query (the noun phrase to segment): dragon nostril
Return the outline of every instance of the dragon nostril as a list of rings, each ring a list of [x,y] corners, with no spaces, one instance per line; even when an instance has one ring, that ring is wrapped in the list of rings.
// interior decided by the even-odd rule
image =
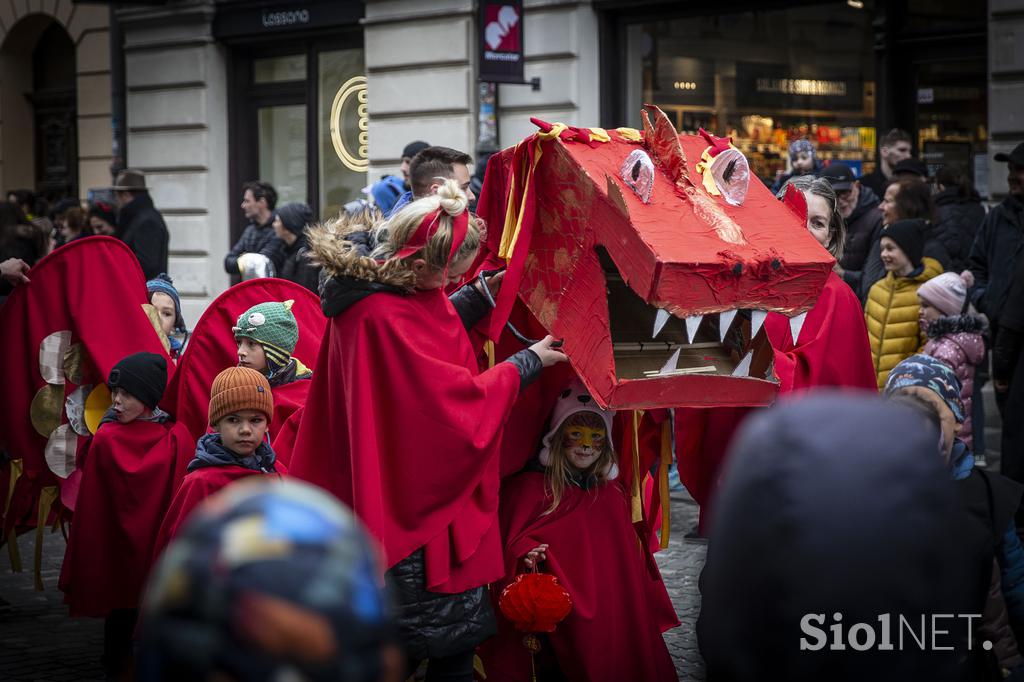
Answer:
[[[732,271],[734,275],[739,276],[742,274],[743,267],[741,263],[738,263],[733,266]]]
[[[776,270],[780,269],[781,267],[781,263],[778,258],[771,260],[771,267]]]

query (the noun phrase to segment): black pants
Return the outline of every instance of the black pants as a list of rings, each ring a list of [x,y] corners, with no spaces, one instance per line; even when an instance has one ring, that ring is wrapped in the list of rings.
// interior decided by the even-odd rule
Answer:
[[[139,609],[114,609],[106,618],[104,622],[104,638],[102,662],[103,669],[108,678],[115,678],[126,675],[129,671],[133,655],[133,637]]]
[[[445,657],[428,659],[427,669],[425,678],[426,682],[472,682],[474,678],[473,666],[475,651],[471,650]],[[414,659],[408,659],[406,678],[411,676],[419,666],[421,661]]]

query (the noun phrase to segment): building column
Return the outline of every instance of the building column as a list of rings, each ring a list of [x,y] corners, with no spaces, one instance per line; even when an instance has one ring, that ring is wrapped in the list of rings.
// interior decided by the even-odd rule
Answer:
[[[180,2],[170,7],[131,8],[117,11],[124,34],[128,166],[143,170],[155,204],[163,215],[170,233],[170,273],[181,295],[183,312],[188,325],[193,326],[210,301],[229,286],[228,276],[222,270],[222,258],[230,247],[228,209],[234,203],[229,195],[228,170],[227,62],[224,48],[215,42],[211,32],[216,3],[211,0],[198,0],[190,3]]]
[[[989,133],[988,156],[988,177],[989,197],[997,202],[1005,197],[1008,191],[1006,179],[1006,164],[995,162],[993,158],[995,153],[1009,151],[1024,140],[1024,29],[1024,0],[989,0],[989,82],[988,111]]]
[[[473,154],[476,140],[476,112],[474,14],[472,0],[442,0],[426,3],[415,0],[366,0],[364,21],[365,57],[367,77],[369,162],[368,180],[373,183],[384,173],[398,174],[403,147],[413,140],[424,140],[433,145],[452,147]]]

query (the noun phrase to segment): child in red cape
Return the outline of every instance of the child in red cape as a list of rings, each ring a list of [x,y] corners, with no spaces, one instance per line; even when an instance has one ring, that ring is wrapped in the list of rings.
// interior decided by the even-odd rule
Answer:
[[[368,225],[359,217],[342,219],[309,231],[310,250],[329,276],[323,287],[322,308],[329,320],[306,405],[302,411],[290,463],[293,475],[323,487],[351,507],[382,546],[387,582],[399,605],[398,632],[412,666],[429,658],[427,679],[471,679],[475,646],[495,631],[494,619],[485,586],[504,575],[498,526],[499,446],[505,421],[522,388],[539,375],[542,366],[565,360],[550,337],[481,373],[467,332],[489,309],[474,282],[446,297],[444,286],[461,280],[475,257],[480,239],[477,219],[467,211],[467,199],[454,180],[446,180],[436,193],[408,204],[382,226]]]
[[[201,437],[196,445],[195,456],[187,466],[187,472],[171,503],[159,532],[156,547],[156,557],[175,536],[194,508],[206,498],[235,481],[253,475],[281,475],[286,473],[280,464],[275,463],[275,453],[266,441],[267,424],[274,410],[274,400],[268,380],[258,371],[245,367],[227,368],[217,376],[212,384],[209,408],[209,422],[214,432]]]
[[[546,636],[537,660],[537,678],[574,681],[677,680],[677,674],[661,633],[680,624],[648,547],[641,543],[631,522],[628,492],[621,486],[611,435],[613,414],[600,408],[577,379],[558,399],[540,453],[522,472],[507,480],[501,491],[500,523],[505,545],[505,576],[491,591],[495,599],[523,568],[541,567],[556,576],[572,597],[573,607],[568,617]],[[531,680],[530,652],[523,646],[523,634],[499,613],[499,634],[479,647],[488,682]]]
[[[103,666],[110,677],[124,673],[130,661],[132,634],[143,587],[151,565],[156,533],[183,474],[192,449],[192,438],[183,425],[170,421],[169,415],[158,407],[167,383],[167,360],[153,353],[138,353],[124,358],[111,370],[108,381],[114,401],[93,438],[79,456],[83,474],[59,583],[71,616],[105,617]]]
[[[267,379],[273,391],[275,408],[270,420],[269,431],[272,439],[292,414],[305,403],[312,371],[292,355],[298,342],[299,329],[297,321],[291,309],[295,301],[289,300],[282,302],[274,301],[258,304],[241,314],[232,330],[237,344],[238,366],[251,368],[263,374]]]

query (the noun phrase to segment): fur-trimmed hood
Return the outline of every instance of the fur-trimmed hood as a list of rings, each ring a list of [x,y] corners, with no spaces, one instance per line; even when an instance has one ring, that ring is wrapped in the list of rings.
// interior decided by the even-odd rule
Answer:
[[[412,292],[414,280],[413,273],[396,261],[379,262],[370,256],[378,244],[377,239],[384,220],[376,210],[344,215],[307,229],[307,235],[310,260],[321,268],[325,276],[321,290],[321,306],[325,316],[334,317],[369,295],[380,292],[403,294]]]
[[[959,333],[986,335],[988,331],[988,326],[984,320],[974,315],[966,314],[943,316],[931,322],[927,329],[927,336],[931,339],[937,339],[947,335]]]

